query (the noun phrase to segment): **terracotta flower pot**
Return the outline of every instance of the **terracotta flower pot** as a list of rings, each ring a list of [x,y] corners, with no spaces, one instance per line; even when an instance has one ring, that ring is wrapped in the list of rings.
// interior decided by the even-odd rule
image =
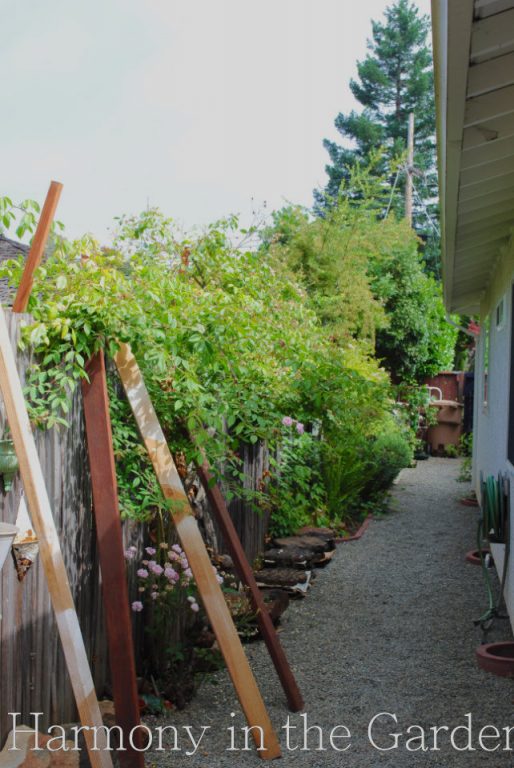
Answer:
[[[480,550],[476,549],[466,553],[466,561],[472,564],[477,565],[481,565],[481,561]],[[484,557],[491,554],[490,549],[486,548],[482,548],[482,553]]]
[[[496,675],[510,678],[514,678],[514,641],[507,641],[481,645],[477,648],[476,654],[478,665],[484,670]]]

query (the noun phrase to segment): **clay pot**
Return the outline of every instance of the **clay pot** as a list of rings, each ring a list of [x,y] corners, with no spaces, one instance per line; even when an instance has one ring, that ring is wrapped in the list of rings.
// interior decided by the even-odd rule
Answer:
[[[480,551],[477,549],[470,551],[466,553],[466,561],[472,564],[477,565],[481,565],[481,560]],[[484,557],[488,554],[490,554],[490,550],[487,548],[483,548],[482,553]]]
[[[510,678],[514,678],[514,641],[507,641],[481,645],[477,648],[476,654],[478,665],[484,670],[496,675]]]

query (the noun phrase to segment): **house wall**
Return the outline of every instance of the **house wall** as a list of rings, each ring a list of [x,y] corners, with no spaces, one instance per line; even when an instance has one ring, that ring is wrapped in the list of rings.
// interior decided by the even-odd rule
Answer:
[[[512,318],[512,286],[514,282],[514,244],[512,240],[501,254],[481,304],[481,331],[477,351],[475,377],[475,409],[473,451],[473,483],[479,499],[481,479],[501,472],[510,478],[510,499],[513,523],[510,532],[511,556],[507,577],[505,595],[511,623],[514,630],[514,467],[507,459],[507,447],[509,412],[511,350],[514,342],[511,338]],[[502,578],[504,545],[493,545],[493,554],[500,579]],[[489,318],[489,357],[486,399],[484,389],[484,373],[487,343],[485,329]],[[504,304],[503,321],[498,327],[496,321],[496,309],[503,298]]]

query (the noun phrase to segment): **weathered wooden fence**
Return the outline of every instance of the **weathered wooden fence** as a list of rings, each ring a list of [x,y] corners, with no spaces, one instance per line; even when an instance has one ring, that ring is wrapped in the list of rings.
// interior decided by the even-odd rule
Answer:
[[[12,711],[21,713],[21,722],[27,722],[31,712],[42,712],[44,726],[76,720],[75,707],[43,571],[39,560],[34,564],[23,582],[19,583],[13,563],[9,559],[0,573],[0,732],[0,749],[10,729]],[[109,679],[107,649],[101,593],[101,580],[97,556],[81,395],[77,391],[70,414],[70,427],[37,432],[36,442],[58,531],[70,582],[98,694],[102,694]],[[262,549],[267,523],[267,518],[255,512],[244,502],[232,501],[230,509],[249,559],[253,559]],[[268,465],[267,450],[262,446],[242,446],[248,488],[257,488]],[[17,476],[9,493],[0,492],[0,521],[15,523],[23,488]],[[142,553],[144,530],[142,526],[126,521],[124,525],[125,546],[134,543]],[[16,350],[21,323],[27,321],[27,316],[7,314],[12,343]],[[30,362],[28,355],[17,352],[18,368],[23,382]],[[136,662],[141,662],[141,626],[135,621]],[[0,437],[5,434],[6,426],[3,405],[0,398]],[[135,599],[135,578],[132,571],[129,586]]]
[[[233,499],[229,505],[229,510],[239,536],[243,544],[247,556],[252,563],[257,556],[262,553],[265,536],[267,532],[269,523],[269,513],[255,511],[248,502],[240,499]],[[269,470],[270,456],[266,445],[261,443],[253,444],[242,444],[240,452],[243,463],[242,470],[245,476],[244,487],[249,490],[259,490],[261,485],[265,471]],[[222,543],[222,537],[220,533],[218,540]]]

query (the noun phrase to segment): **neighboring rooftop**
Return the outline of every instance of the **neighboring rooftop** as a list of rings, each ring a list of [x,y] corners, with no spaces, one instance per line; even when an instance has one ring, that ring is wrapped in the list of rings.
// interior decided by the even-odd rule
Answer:
[[[6,237],[0,233],[0,264],[10,259],[17,259],[21,256],[25,259],[30,248],[24,244]],[[0,303],[10,305],[14,296],[14,290],[9,287],[6,278],[0,279]]]

